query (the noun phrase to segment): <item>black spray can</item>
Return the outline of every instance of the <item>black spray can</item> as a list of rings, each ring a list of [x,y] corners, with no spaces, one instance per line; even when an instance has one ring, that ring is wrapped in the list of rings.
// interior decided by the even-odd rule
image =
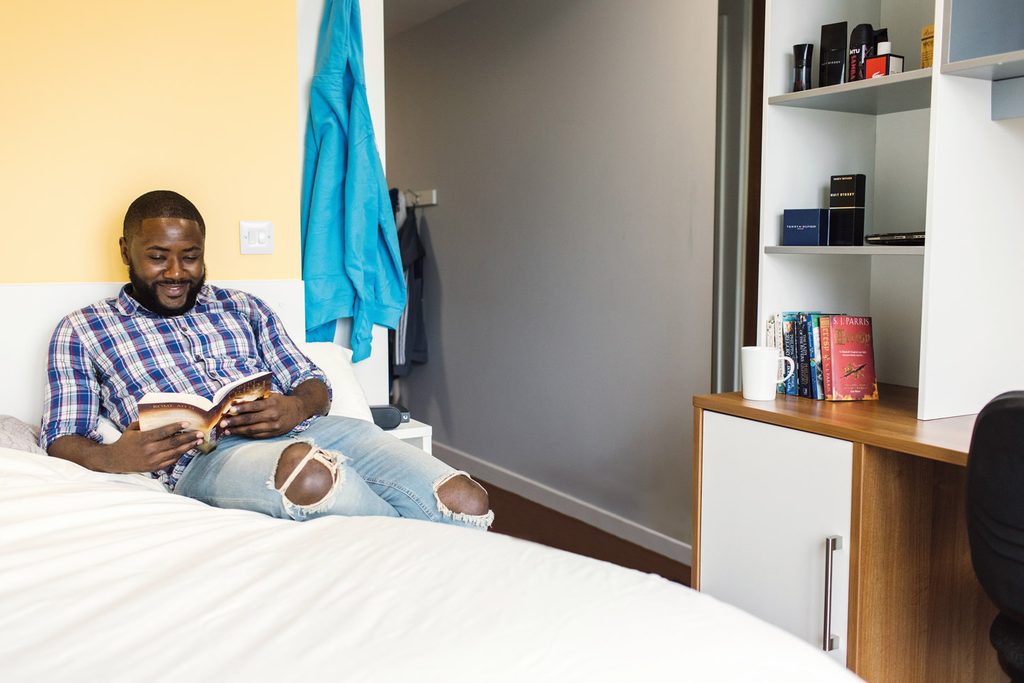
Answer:
[[[864,79],[867,58],[874,56],[874,32],[871,24],[860,24],[853,29],[850,38],[847,81],[851,82]]]

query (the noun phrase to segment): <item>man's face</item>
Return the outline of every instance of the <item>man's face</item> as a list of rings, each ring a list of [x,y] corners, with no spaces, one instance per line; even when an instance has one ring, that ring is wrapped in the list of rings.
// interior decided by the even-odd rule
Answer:
[[[128,267],[132,288],[130,293],[138,302],[151,311],[165,317],[183,314],[191,309],[205,280],[204,237],[197,222],[179,218],[147,218],[127,242],[122,236],[120,243],[122,260]]]

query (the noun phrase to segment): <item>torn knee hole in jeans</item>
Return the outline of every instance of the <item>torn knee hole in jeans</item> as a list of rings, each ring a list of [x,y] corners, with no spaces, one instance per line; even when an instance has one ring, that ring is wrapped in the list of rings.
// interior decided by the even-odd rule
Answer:
[[[493,510],[489,510],[484,514],[477,515],[452,511],[445,502],[441,500],[438,489],[453,479],[460,476],[464,477],[486,494],[486,490],[474,480],[464,471],[453,471],[436,479],[432,485],[434,495],[438,510],[444,518],[453,520],[476,528],[487,529],[493,524],[494,516]]]
[[[344,470],[338,465],[346,460],[340,453],[323,450],[307,440],[296,440],[282,450],[274,469],[266,485],[280,494],[286,510],[293,518],[297,512],[306,515],[321,512],[331,505],[344,479]],[[289,498],[287,493],[291,487],[307,468],[320,466],[326,469],[331,479],[331,484],[319,499],[309,503],[297,503]],[[302,458],[296,463],[283,483],[277,487],[277,472],[288,450],[299,444],[305,444],[308,448]],[[310,465],[314,462],[318,465]]]

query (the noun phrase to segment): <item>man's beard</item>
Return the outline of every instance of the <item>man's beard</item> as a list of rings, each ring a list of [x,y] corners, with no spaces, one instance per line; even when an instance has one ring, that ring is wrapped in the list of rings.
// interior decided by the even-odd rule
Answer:
[[[129,294],[145,308],[162,317],[171,317],[183,314],[192,309],[206,280],[205,267],[201,277],[196,281],[187,279],[174,281],[164,280],[157,280],[151,287],[141,280],[133,267],[129,264],[129,276],[131,287]],[[160,284],[185,284],[189,284],[185,302],[182,306],[173,309],[163,306],[158,299],[155,288]]]

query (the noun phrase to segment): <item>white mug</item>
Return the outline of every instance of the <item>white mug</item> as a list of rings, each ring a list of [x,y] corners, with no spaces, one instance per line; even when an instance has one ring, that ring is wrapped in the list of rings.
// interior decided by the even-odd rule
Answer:
[[[742,394],[744,399],[751,400],[773,400],[776,395],[778,383],[786,381],[794,372],[795,364],[792,358],[783,356],[777,348],[765,346],[746,346],[741,349]],[[788,371],[781,378],[779,374],[781,361],[788,364]]]

